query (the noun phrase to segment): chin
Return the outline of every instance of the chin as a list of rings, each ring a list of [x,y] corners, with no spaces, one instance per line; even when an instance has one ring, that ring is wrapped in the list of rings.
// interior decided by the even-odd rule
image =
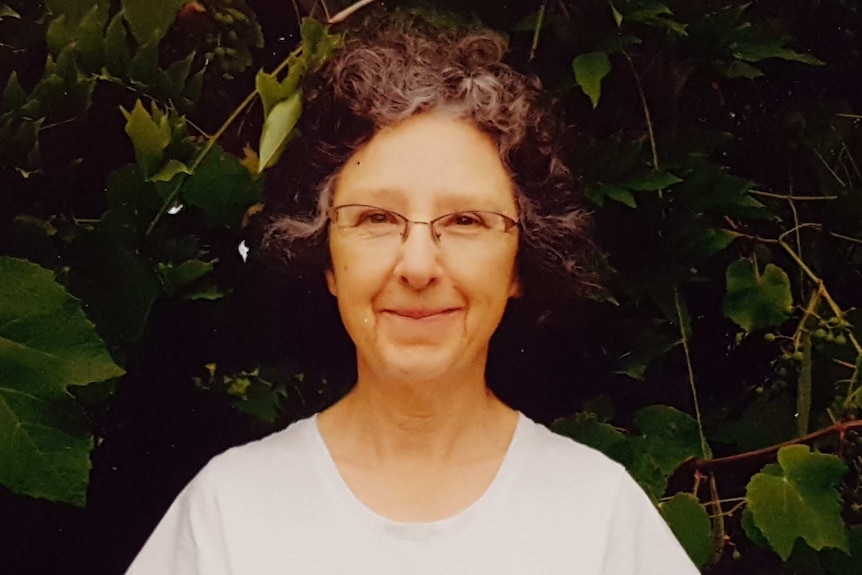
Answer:
[[[423,346],[412,346],[406,349],[402,348],[390,350],[383,359],[385,363],[384,373],[389,377],[405,383],[421,382],[437,380],[453,375],[464,370],[465,366],[461,365],[462,358],[452,350],[436,350]]]

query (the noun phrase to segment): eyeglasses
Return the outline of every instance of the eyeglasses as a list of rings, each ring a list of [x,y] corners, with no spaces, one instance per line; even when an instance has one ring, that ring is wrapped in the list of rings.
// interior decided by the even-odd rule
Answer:
[[[494,237],[495,233],[508,233],[518,225],[517,221],[506,215],[491,211],[475,210],[460,211],[443,215],[430,221],[413,221],[396,212],[378,207],[358,204],[331,207],[326,214],[337,228],[350,232],[355,238],[363,240],[400,238],[406,241],[412,225],[427,225],[435,242],[439,243],[459,241],[468,242]]]

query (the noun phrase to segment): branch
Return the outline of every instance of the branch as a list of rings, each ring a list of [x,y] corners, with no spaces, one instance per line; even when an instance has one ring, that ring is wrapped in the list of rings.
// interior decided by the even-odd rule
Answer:
[[[360,0],[342,10],[330,18],[328,20],[327,24],[336,24],[344,21],[354,13],[366,6],[374,2],[376,0]]]
[[[862,419],[853,419],[855,420],[840,421],[826,428],[813,432],[801,437],[774,445],[725,457],[712,459],[693,458],[683,463],[681,467],[689,467],[699,471],[710,470],[725,465],[772,455],[782,448],[788,446],[806,443],[822,438],[837,432],[842,440],[848,431],[856,429],[862,429]]]
[[[534,32],[529,57],[529,61],[533,61],[538,44],[545,14],[547,0],[544,0],[539,9],[536,26]]]
[[[838,196],[801,196],[780,194],[755,190],[748,190],[749,194],[777,199],[797,201],[810,201],[833,200],[838,199]]]

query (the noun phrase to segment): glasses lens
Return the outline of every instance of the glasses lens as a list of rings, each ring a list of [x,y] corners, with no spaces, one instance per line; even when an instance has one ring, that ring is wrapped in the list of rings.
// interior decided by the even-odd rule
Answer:
[[[335,220],[336,225],[340,228],[351,230],[360,237],[375,237],[392,235],[396,236],[402,234],[404,229],[404,220],[393,212],[376,207],[357,205],[341,206],[335,210],[336,215]]]

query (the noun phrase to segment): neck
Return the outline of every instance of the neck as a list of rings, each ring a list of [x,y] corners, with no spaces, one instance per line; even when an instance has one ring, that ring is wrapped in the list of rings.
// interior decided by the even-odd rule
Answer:
[[[357,383],[348,395],[322,415],[324,425],[333,434],[350,434],[357,443],[356,448],[373,449],[375,457],[380,459],[397,458],[445,459],[460,455],[455,452],[467,445],[487,442],[508,441],[515,419],[515,413],[501,402],[487,387],[484,377],[484,365],[480,370],[424,381],[409,382],[379,375],[368,369],[360,362]]]

